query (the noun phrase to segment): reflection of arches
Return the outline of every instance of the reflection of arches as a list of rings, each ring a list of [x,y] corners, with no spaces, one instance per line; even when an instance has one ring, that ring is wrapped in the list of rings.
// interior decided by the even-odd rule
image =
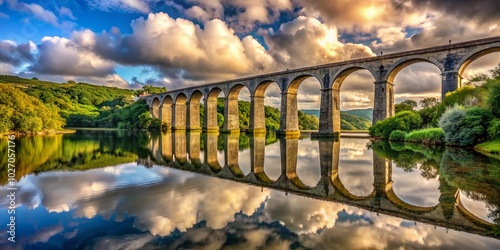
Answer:
[[[160,109],[160,101],[158,97],[155,97],[153,100],[152,104],[151,113],[152,117],[155,118],[160,118],[159,107]]]
[[[456,73],[457,71],[459,76],[462,76],[464,72],[467,68],[471,64],[476,60],[486,55],[497,52],[500,52],[500,48],[497,44],[488,48],[484,49],[478,51],[478,50],[472,52],[465,56],[458,62],[456,71]]]
[[[387,82],[392,83],[390,84],[394,83],[394,80],[398,73],[405,68],[410,65],[415,63],[424,62],[430,63],[437,67],[441,73],[445,70],[444,69],[441,65],[443,65],[435,59],[431,57],[426,58],[422,57],[413,57],[411,58],[403,58],[397,61],[391,65],[392,66],[387,69],[388,75]]]
[[[186,127],[186,104],[187,98],[185,94],[181,93],[179,93],[176,97],[175,101],[174,110],[174,115],[173,128],[178,130],[181,129],[185,129]]]
[[[186,133],[177,131],[175,132],[174,133],[174,138],[173,142],[174,148],[174,152],[175,162],[179,164],[179,166],[182,166],[187,163],[187,154],[186,149],[187,151],[186,137]]]
[[[210,133],[207,133],[203,134],[205,138],[204,143],[204,156],[205,164],[207,164],[214,173],[218,173],[221,171],[222,167],[219,162],[218,159],[218,149],[217,151],[218,143],[218,137],[219,133],[218,132],[212,133],[214,132]]]
[[[201,148],[200,146],[201,142],[200,138],[201,134],[200,132],[193,131],[188,133],[189,140],[188,141],[188,151],[189,159],[191,163],[195,168],[199,168],[202,166],[202,162],[200,158],[200,154]]]
[[[172,119],[172,110],[173,98],[172,100],[171,96],[168,95],[163,99],[163,103],[161,107],[161,120],[169,125],[173,126]]]
[[[269,184],[273,183],[274,181],[270,179],[267,175],[264,170],[265,154],[266,138],[264,133],[256,133],[250,136],[250,150],[251,170],[255,176],[257,180]]]
[[[200,112],[200,103],[202,96],[203,98],[203,94],[200,90],[196,90],[189,96],[189,100],[187,110],[187,129],[193,130],[197,130],[201,129]]]
[[[470,222],[477,226],[486,227],[490,227],[494,225],[494,224],[484,220],[480,218],[471,212],[465,207],[461,201],[461,195],[459,191],[457,191],[456,196],[456,207],[460,214],[466,219]]]
[[[223,133],[224,147],[224,151],[225,163],[228,168],[234,177],[241,178],[245,176],[239,166],[238,160],[239,152],[239,136],[241,136],[237,133],[233,133],[227,134],[228,133],[224,134]]]
[[[173,161],[172,142],[172,135],[170,131],[165,132],[167,133],[162,133],[161,136],[161,154],[163,158],[166,162],[167,164]]]
[[[355,195],[349,192],[340,179],[338,173],[332,176],[332,183],[335,188],[335,190],[339,192],[341,195],[353,201],[360,201],[369,199],[374,197],[376,193],[374,189],[370,194],[365,196],[361,196]]]
[[[430,212],[436,209],[441,204],[438,204],[434,206],[429,207],[417,206],[410,204],[404,201],[397,196],[393,188],[390,188],[390,189],[386,191],[386,196],[389,201],[397,207],[403,210],[414,213],[425,213]]]
[[[211,131],[215,131],[219,130],[218,118],[217,111],[217,101],[219,94],[223,92],[220,88],[216,87],[215,87],[210,90],[208,95],[206,99],[205,98],[204,123],[204,130]]]

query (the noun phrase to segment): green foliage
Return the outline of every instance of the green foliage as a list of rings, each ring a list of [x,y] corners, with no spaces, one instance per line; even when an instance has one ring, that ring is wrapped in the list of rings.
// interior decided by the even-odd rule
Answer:
[[[393,131],[392,131],[389,137],[389,141],[402,142],[406,141],[405,140],[406,132],[399,130],[395,130]]]
[[[490,122],[490,126],[487,128],[488,138],[492,140],[495,139],[499,139],[500,137],[500,119],[494,119]]]
[[[302,130],[317,130],[319,127],[319,120],[316,116],[308,114],[305,113],[299,110],[298,113],[299,125],[299,129]]]
[[[142,89],[142,90],[137,91],[137,94],[141,94],[147,92],[149,94],[157,94],[162,93],[167,91],[166,87],[156,87],[149,85],[144,85]]]
[[[445,141],[445,137],[443,129],[439,128],[429,128],[427,129],[416,130],[407,134],[404,139],[407,142],[416,143],[420,143],[428,145],[443,145]]]
[[[446,94],[444,99],[437,107],[436,114],[433,119],[432,124],[438,124],[439,119],[444,113],[447,109],[452,107],[455,105],[467,106],[467,101],[472,99],[477,100],[476,106],[484,106],[484,101],[486,97],[488,90],[482,87],[465,86],[452,92]]]
[[[439,121],[439,125],[443,130],[445,134],[445,142],[449,145],[468,146],[476,143],[482,140],[486,139],[486,129],[488,126],[489,122],[492,118],[491,112],[485,108],[474,107],[466,109],[463,107],[457,105],[452,108],[447,110],[443,115]]]
[[[387,140],[392,132],[392,131],[399,130],[407,132],[416,129],[420,127],[422,122],[420,115],[418,113],[410,111],[404,111],[399,113],[392,117],[377,122],[374,126],[370,127],[369,132],[371,136],[378,137],[384,140]]]
[[[422,99],[424,100],[420,100],[419,104],[423,109],[437,106],[440,102],[439,103],[439,99],[433,97],[430,97],[426,98]]]
[[[498,80],[490,81],[487,85],[489,94],[488,97],[487,103],[492,112],[496,117],[500,118],[500,79],[496,79]],[[500,66],[497,66],[497,68],[500,67]]]
[[[414,111],[414,109],[418,106],[416,101],[412,100],[406,100],[402,102],[395,105],[395,113],[398,113],[404,111]]]
[[[24,133],[35,132],[39,132],[43,130],[49,130],[53,129],[58,130],[64,125],[64,121],[58,114],[58,107],[48,107],[37,99],[26,94],[17,88],[4,84],[0,84],[0,110],[2,110],[2,115],[0,119],[0,133],[11,131],[15,131]]]
[[[495,139],[497,140],[494,140],[486,142],[479,144],[474,147],[477,151],[488,154],[500,154],[500,139]]]

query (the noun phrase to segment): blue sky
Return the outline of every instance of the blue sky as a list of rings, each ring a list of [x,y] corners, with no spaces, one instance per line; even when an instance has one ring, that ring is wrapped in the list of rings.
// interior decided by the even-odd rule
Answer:
[[[500,35],[499,18],[500,3],[492,0],[475,1],[463,0],[456,1],[396,0],[342,0],[338,1],[304,0],[257,0],[253,1],[233,0],[80,0],[42,1],[0,0],[0,74],[12,74],[62,82],[72,80],[126,88],[139,88],[144,84],[163,86],[171,89],[287,69],[370,56],[382,52],[387,53],[439,45],[451,39],[455,42]],[[415,64],[400,73],[406,85],[396,90],[396,99],[418,99],[430,95],[439,97],[439,73],[431,65]],[[372,79],[361,71],[348,78],[343,97],[344,108],[371,106]],[[298,102],[317,103],[319,91],[313,81],[306,81],[302,90],[306,99]],[[469,70],[471,74],[493,67],[499,62],[498,56],[487,58]]]

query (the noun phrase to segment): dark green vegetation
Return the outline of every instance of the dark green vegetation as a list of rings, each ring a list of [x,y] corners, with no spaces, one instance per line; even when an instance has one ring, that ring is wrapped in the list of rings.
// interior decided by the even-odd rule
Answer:
[[[418,104],[414,101],[408,100],[396,105],[396,116],[377,122],[370,130],[371,135],[387,141],[392,131],[399,130],[409,133],[405,136],[405,142],[429,144],[442,144],[465,147],[477,145],[475,148],[479,151],[494,154],[498,152],[500,135],[500,65],[491,71],[491,78],[484,75],[480,77],[473,77],[467,85],[447,94],[442,102],[432,98],[426,98]],[[399,132],[395,132],[393,140],[400,140]],[[488,143],[480,144],[486,141],[492,141]],[[421,109],[415,110],[419,105]]]
[[[372,113],[372,109],[358,109],[360,110],[355,110],[341,111],[341,130],[367,130],[371,125]],[[319,119],[319,110],[302,110],[298,112],[301,112],[315,116]]]
[[[134,102],[133,97],[145,91],[152,92],[165,92],[165,88],[146,86],[141,90],[131,90],[100,86],[70,81],[61,84],[33,79],[26,79],[13,76],[0,76],[0,86],[2,90],[0,96],[0,105],[5,112],[0,123],[0,133],[11,131],[25,133],[52,130],[61,130],[62,126],[71,127],[93,127],[138,129],[159,127],[158,122],[150,118],[149,109],[144,101]]]
[[[0,108],[1,112],[0,121],[0,133],[11,131],[17,131],[22,133],[35,132],[39,132],[43,130],[59,130],[64,123],[64,121],[58,114],[59,108],[56,106],[46,106],[40,101],[38,99],[27,94],[17,88],[4,84],[0,84]]]

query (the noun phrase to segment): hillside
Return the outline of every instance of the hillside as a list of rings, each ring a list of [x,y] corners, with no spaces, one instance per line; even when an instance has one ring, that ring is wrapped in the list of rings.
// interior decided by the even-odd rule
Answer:
[[[371,125],[371,121],[372,109],[362,109],[358,110],[341,111],[341,130],[367,130]],[[303,112],[310,115],[313,115],[319,118],[320,110],[300,110]],[[365,117],[370,117],[368,118]]]
[[[342,111],[345,113],[356,116],[364,118],[370,121],[371,122],[373,114],[373,109],[371,108],[367,108],[369,109],[358,109],[348,110]]]

